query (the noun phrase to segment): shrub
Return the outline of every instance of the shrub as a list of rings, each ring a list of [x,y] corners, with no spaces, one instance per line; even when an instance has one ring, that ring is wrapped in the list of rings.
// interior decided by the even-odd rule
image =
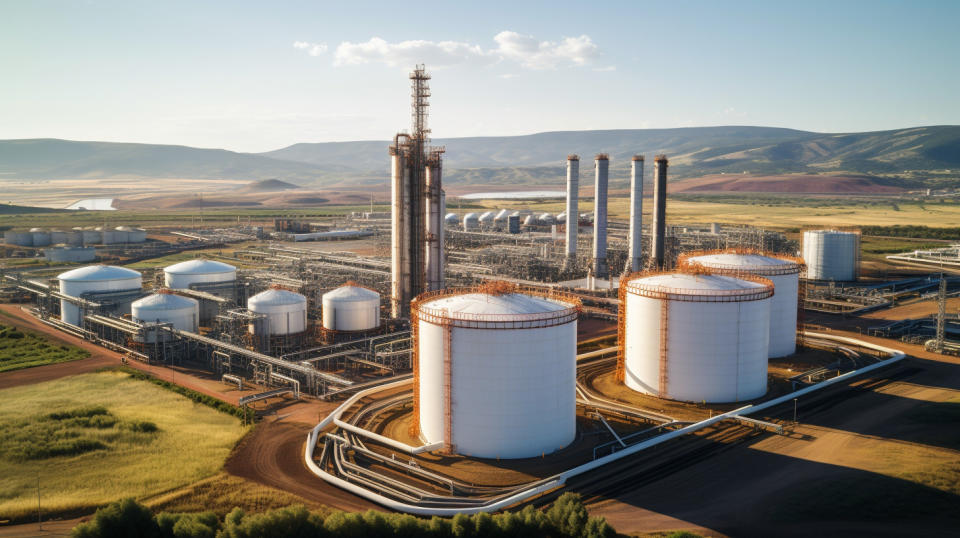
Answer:
[[[130,423],[128,427],[129,427],[131,431],[138,432],[150,433],[158,431],[158,428],[155,423],[148,421],[135,421]]]
[[[131,498],[110,504],[106,507],[99,509],[90,521],[79,525],[73,529],[72,536],[76,538],[125,538],[134,536],[144,538],[161,538],[160,529],[149,509],[139,504]]]

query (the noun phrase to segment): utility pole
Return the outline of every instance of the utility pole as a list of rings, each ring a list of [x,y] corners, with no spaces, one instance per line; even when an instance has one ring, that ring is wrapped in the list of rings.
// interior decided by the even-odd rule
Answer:
[[[38,471],[37,476],[37,490],[38,512],[37,510],[38,518],[38,526],[39,530],[42,530],[41,506],[40,487],[40,474]]]

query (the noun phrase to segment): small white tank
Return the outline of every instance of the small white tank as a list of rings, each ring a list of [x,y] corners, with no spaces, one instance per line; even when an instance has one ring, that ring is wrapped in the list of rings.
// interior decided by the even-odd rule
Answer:
[[[140,243],[145,241],[146,237],[146,231],[142,229],[128,226],[118,226],[115,230],[122,233],[125,240],[125,242],[134,243]]]
[[[102,233],[97,229],[89,228],[85,228],[81,230],[82,234],[82,242],[84,245],[97,244],[102,244]]]
[[[380,326],[380,296],[377,292],[357,285],[353,283],[348,283],[322,295],[322,324],[325,329],[333,331],[366,331],[375,329]]]
[[[63,245],[68,244],[68,233],[61,230],[50,230],[50,243],[53,245]]]
[[[478,220],[481,227],[485,228],[489,227],[493,225],[495,215],[493,211],[486,211],[479,216]]]
[[[298,334],[304,332],[307,326],[307,301],[306,297],[298,293],[278,288],[272,288],[248,298],[247,307],[250,311],[267,315],[267,326],[270,336]]]
[[[564,224],[566,221],[566,212],[560,212],[556,217],[556,223],[560,224]]]
[[[217,261],[199,258],[173,264],[164,268],[164,279],[166,287],[174,289],[190,289],[193,284],[232,282],[236,280],[236,268],[231,265]]]
[[[130,228],[126,226],[119,226],[113,229],[113,235],[115,242],[120,243],[129,243],[129,234]]]
[[[30,231],[32,237],[31,240],[32,246],[40,247],[43,246],[49,246],[51,243],[51,234],[42,228],[31,228]]]
[[[549,213],[543,213],[537,219],[539,224],[544,225],[551,225],[555,223],[555,219],[553,215]]]
[[[809,230],[803,232],[803,258],[807,266],[807,278],[811,280],[842,281],[855,281],[858,277],[858,264],[860,245],[860,233],[854,232],[831,230]]]
[[[537,224],[537,220],[536,216],[532,215],[528,215],[524,218],[523,222],[523,226],[533,226]]]
[[[755,399],[766,393],[769,336],[770,300],[774,293],[773,282],[752,276],[741,278],[708,274],[665,273],[628,280],[621,288],[621,313],[625,329],[620,346],[623,363],[617,369],[627,387],[642,393],[675,400],[718,403]]]
[[[479,228],[479,219],[477,214],[471,212],[464,215],[463,220],[463,230],[475,230]]]
[[[459,221],[459,218],[456,213],[447,213],[445,217],[445,225],[449,227],[456,226]]]
[[[417,354],[416,413],[421,437],[428,443],[445,442],[458,453],[482,458],[515,458],[536,457],[559,450],[573,441],[576,435],[575,373],[576,369],[576,339],[579,304],[508,290],[500,292],[450,290],[444,295],[415,300],[412,306]]]
[[[84,294],[94,292],[129,291],[142,289],[142,277],[139,272],[125,268],[106,265],[92,265],[65,272],[58,275],[60,293],[72,297],[80,297]],[[61,300],[61,320],[76,326],[81,326],[80,311],[78,307],[65,300]],[[116,313],[124,314],[130,312],[130,303],[123,305],[118,305]]]
[[[114,244],[120,243],[120,237],[115,230],[105,227],[96,227],[94,231],[99,232],[100,236],[100,242],[105,245]]]
[[[199,302],[193,299],[176,295],[164,290],[160,292],[135,301],[131,305],[131,317],[135,320],[145,324],[162,323],[160,324],[170,323],[175,329],[184,331],[197,332],[199,315]],[[151,343],[156,341],[158,333],[161,341],[169,338],[170,334],[166,332],[161,333],[147,330],[145,341]]]
[[[738,273],[746,273],[766,278],[772,281],[775,287],[775,293],[771,301],[769,358],[778,358],[793,354],[796,349],[796,339],[799,285],[799,275],[803,268],[803,264],[797,260],[780,257],[774,254],[767,255],[756,253],[721,252],[717,253],[693,253],[681,257],[681,263],[697,264],[717,272],[734,276]]]

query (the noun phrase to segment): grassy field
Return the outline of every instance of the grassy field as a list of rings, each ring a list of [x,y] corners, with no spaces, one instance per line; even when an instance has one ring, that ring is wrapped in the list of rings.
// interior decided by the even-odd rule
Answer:
[[[201,405],[149,383],[132,379],[127,373],[102,372],[69,377],[54,381],[0,391],[0,432],[5,432],[0,445],[0,519],[21,520],[35,517],[37,508],[37,481],[39,476],[43,517],[78,514],[123,497],[143,498],[184,486],[217,473],[235,444],[246,431],[236,418]]]
[[[211,511],[223,516],[236,507],[240,507],[247,513],[261,512],[296,504],[308,505],[311,509],[330,510],[327,507],[310,502],[302,498],[284,491],[222,472],[200,481],[144,500],[144,504],[156,512],[196,512]]]
[[[39,334],[0,324],[0,372],[4,372],[14,370],[81,359],[88,357],[90,352],[77,347],[53,342]]]

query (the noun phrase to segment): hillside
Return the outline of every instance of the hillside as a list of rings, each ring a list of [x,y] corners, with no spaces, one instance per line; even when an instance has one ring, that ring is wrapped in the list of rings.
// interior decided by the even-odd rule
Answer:
[[[435,139],[434,144],[446,146],[444,178],[448,184],[541,184],[562,179],[565,158],[568,153],[580,153],[582,176],[591,176],[592,155],[602,151],[611,155],[611,180],[614,184],[626,182],[630,157],[636,153],[669,155],[671,180],[726,174],[777,176],[788,174],[888,177],[908,180],[911,189],[921,185],[960,187],[960,126],[937,126],[862,133],[826,134],[770,127],[731,126],[694,128],[549,132],[523,136]],[[266,153],[254,154],[181,146],[34,139],[0,141],[0,179],[61,179],[170,178],[267,180],[279,178],[304,186],[379,184],[386,179],[389,167],[386,140],[326,143],[302,143]]]

